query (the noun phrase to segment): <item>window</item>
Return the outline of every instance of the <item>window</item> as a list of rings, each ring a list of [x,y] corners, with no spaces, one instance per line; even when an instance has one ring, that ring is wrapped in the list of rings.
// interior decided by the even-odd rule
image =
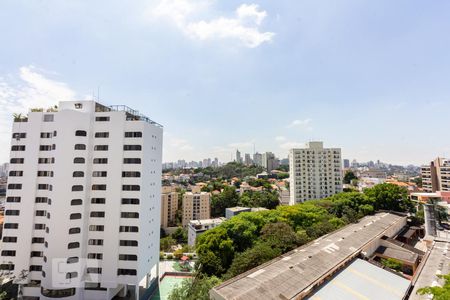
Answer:
[[[72,191],[83,191],[83,186],[81,185],[76,185],[72,186]]]
[[[1,251],[1,256],[16,256],[16,251],[14,250],[5,250]]]
[[[17,140],[19,140],[23,138],[26,138],[26,133],[14,133],[12,134],[12,138],[13,138]]]
[[[119,254],[119,260],[132,261],[137,261],[137,255],[131,254]]]
[[[10,271],[14,270],[15,266],[14,264],[1,264],[0,266],[0,270],[6,270]]]
[[[52,149],[52,145],[40,145],[40,146],[39,150],[42,151],[51,151]]]
[[[100,122],[110,121],[110,117],[108,116],[99,116],[95,118],[95,121]]]
[[[126,246],[137,247],[138,245],[138,241],[134,240],[120,240],[120,246]]]
[[[23,175],[23,171],[9,171],[9,176],[12,177],[22,177]]]
[[[87,136],[87,132],[82,130],[78,130],[75,132],[75,136]]]
[[[10,164],[23,164],[24,162],[24,158],[11,158],[10,160]]]
[[[44,224],[35,224],[34,227],[35,230],[44,230],[46,229],[46,225]]]
[[[90,217],[103,218],[105,217],[105,212],[101,211],[93,211],[90,213]]]
[[[47,203],[48,201],[48,197],[36,197],[35,199],[35,203]]]
[[[33,237],[32,240],[33,245],[35,243],[43,244],[44,242],[44,238],[42,237]]]
[[[75,144],[74,146],[74,150],[86,150],[86,145],[84,144]]]
[[[95,151],[107,151],[108,149],[108,145],[95,145],[94,148]]]
[[[74,105],[75,109],[82,109],[83,105],[82,103],[75,103]]]
[[[8,184],[8,189],[12,190],[14,189],[18,190],[22,189],[22,184]]]
[[[52,132],[41,132],[40,137],[43,138],[52,138]]]
[[[89,227],[89,231],[104,231],[104,225],[90,225]]]
[[[82,199],[72,199],[71,202],[71,206],[83,205],[82,204]]]
[[[139,232],[139,230],[137,226],[120,226],[119,228],[119,232]]]
[[[141,159],[139,158],[124,158],[123,163],[126,164],[141,164]]]
[[[46,211],[44,210],[36,210],[35,215],[38,216],[46,216]]]
[[[4,223],[4,229],[17,229],[19,228],[19,224],[17,223]]]
[[[102,268],[96,268],[91,267],[87,268],[87,273],[90,274],[101,274],[102,272]]]
[[[121,212],[121,218],[139,218],[139,213],[137,212]]]
[[[5,215],[14,216],[19,216],[20,214],[20,210],[6,210],[5,213]]]
[[[30,253],[30,257],[43,257],[43,251],[33,251]]]
[[[54,115],[52,114],[44,114],[43,121],[46,122],[53,122],[54,120]]]
[[[84,177],[84,172],[82,171],[74,171],[73,173],[73,177]]]
[[[108,159],[106,158],[94,158],[93,163],[96,164],[106,164],[108,163]]]
[[[51,192],[52,188],[52,185],[46,184],[38,184],[38,185],[37,189],[40,190],[50,190]]]
[[[17,241],[17,237],[13,236],[4,236],[3,239],[3,243],[16,243]]]
[[[73,213],[71,214],[70,215],[70,219],[72,220],[81,219],[82,216],[81,213]]]
[[[141,138],[142,136],[142,132],[125,132],[125,138]]]
[[[140,186],[138,185],[122,185],[122,190],[125,191],[140,191]]]
[[[88,245],[92,245],[101,246],[103,245],[103,239],[89,239],[88,241]]]
[[[123,150],[126,151],[138,151],[142,150],[142,146],[140,145],[124,145]]]
[[[67,264],[77,263],[79,262],[79,258],[77,257],[69,257],[67,260]]]
[[[94,184],[96,185],[92,185],[92,190],[98,190],[105,191],[107,186],[104,184]]]
[[[92,176],[93,177],[107,177],[107,171],[93,171]]]
[[[117,274],[118,276],[123,275],[133,276],[137,275],[137,271],[134,269],[118,269]]]
[[[37,176],[40,177],[53,177],[53,173],[54,175],[53,171],[37,171]]]
[[[74,163],[77,164],[84,164],[85,162],[85,158],[80,157],[76,157],[75,159],[74,157]]]
[[[103,254],[101,253],[88,253],[87,258],[90,259],[94,259],[101,260],[103,258]]]
[[[55,162],[55,159],[53,158],[39,158],[38,161],[39,164],[50,164]]]
[[[92,204],[105,204],[105,198],[92,198],[91,201]]]
[[[109,136],[109,132],[96,132],[95,134],[95,138],[108,138]]]
[[[13,203],[17,203],[21,202],[21,197],[7,197],[6,202]]]
[[[78,276],[78,273],[76,272],[68,272],[70,273],[66,273],[66,279],[70,279],[79,277]]]
[[[135,198],[122,198],[122,199],[121,203],[123,204],[127,204],[138,205],[139,203],[139,199]]]
[[[77,234],[81,232],[81,229],[78,227],[74,227],[76,228],[70,228],[69,230],[69,234]]]
[[[30,265],[29,271],[31,272],[34,271],[40,271],[38,272],[42,271],[42,266],[40,265]]]
[[[11,146],[11,151],[25,151],[26,148],[25,145],[15,145]]]
[[[80,247],[80,243],[78,242],[72,242],[68,244],[68,249],[73,249],[78,248]]]
[[[122,172],[122,177],[141,177],[141,173],[136,171],[126,171]]]

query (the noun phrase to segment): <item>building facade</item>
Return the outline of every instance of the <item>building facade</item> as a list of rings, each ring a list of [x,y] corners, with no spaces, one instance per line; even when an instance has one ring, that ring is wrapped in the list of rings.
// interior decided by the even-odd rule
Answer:
[[[323,148],[323,142],[309,142],[305,148],[301,148],[291,149],[289,154],[290,164],[290,205],[310,200],[324,198],[343,191],[341,148]]]
[[[204,192],[184,192],[182,203],[183,207],[183,214],[182,223],[183,227],[187,226],[191,220],[195,220],[210,219],[210,200],[211,196],[210,193]]]
[[[126,106],[105,106],[93,101],[68,101],[59,103],[59,108],[45,111],[41,109],[31,111],[27,118],[16,118],[13,125],[7,198],[0,267],[18,278],[24,273],[28,275],[20,281],[23,295],[29,299],[49,299],[61,297],[68,299],[111,299],[116,295],[132,294],[131,300],[139,297],[139,284],[144,278],[149,285],[149,274],[157,269],[159,257],[160,193],[162,146],[162,126]]]
[[[429,164],[431,165],[423,166],[421,167],[422,185],[425,192],[430,192],[430,193],[438,191],[450,191],[450,159],[437,158]]]
[[[195,246],[196,240],[199,235],[205,232],[218,226],[224,221],[227,219],[223,217],[219,218],[202,220],[191,220],[188,224],[188,245],[193,246]]]
[[[163,186],[161,196],[161,228],[166,229],[166,228],[176,226],[176,215],[178,208],[179,194],[174,187]]]

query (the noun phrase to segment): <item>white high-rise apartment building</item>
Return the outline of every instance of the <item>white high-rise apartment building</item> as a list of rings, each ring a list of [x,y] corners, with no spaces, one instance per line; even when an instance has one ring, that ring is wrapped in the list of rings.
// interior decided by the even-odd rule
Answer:
[[[323,142],[309,142],[305,148],[301,148],[291,149],[289,154],[290,176],[290,205],[310,200],[324,198],[343,191],[342,177],[341,148],[323,148]]]
[[[149,286],[152,276],[156,278],[159,255],[161,167],[162,149],[162,126],[126,106],[104,106],[93,101],[59,102],[59,108],[45,111],[41,110],[30,112],[27,118],[14,120],[5,219],[1,249],[1,266],[3,270],[10,270],[13,275],[20,277],[21,272],[26,275],[20,286],[25,299],[111,299],[116,295],[124,295],[128,292],[132,299],[138,299],[139,284]]]

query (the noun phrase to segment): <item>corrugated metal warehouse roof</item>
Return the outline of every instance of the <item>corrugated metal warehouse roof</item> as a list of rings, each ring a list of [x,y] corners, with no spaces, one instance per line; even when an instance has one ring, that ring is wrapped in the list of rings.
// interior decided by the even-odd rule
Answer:
[[[398,215],[387,213],[379,213],[373,216],[367,216],[355,224],[348,225],[340,230],[310,243],[236,277],[211,290],[211,296],[215,299],[251,300],[276,299],[296,299],[305,293],[337,267],[356,256],[367,244],[379,238],[395,225],[398,231],[406,222],[406,218]]]

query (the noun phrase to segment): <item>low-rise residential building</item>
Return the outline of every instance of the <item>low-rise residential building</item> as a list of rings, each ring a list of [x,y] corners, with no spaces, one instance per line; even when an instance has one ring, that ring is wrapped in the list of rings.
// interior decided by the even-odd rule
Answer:
[[[175,187],[170,187],[164,186],[162,187],[161,202],[161,228],[165,229],[169,227],[176,226],[176,215],[178,208],[179,193],[177,192]]]
[[[210,193],[204,192],[199,192],[195,193],[191,192],[186,192],[183,196],[182,205],[183,210],[183,214],[182,223],[183,227],[186,227],[191,220],[195,220],[210,219],[210,200],[211,196]]]
[[[202,220],[191,220],[188,225],[188,245],[193,246],[195,245],[197,237],[201,234],[208,230],[216,227],[223,223],[222,222],[226,220],[226,218],[222,217],[219,218]]]
[[[229,208],[226,208],[225,213],[226,218],[229,219],[243,212],[250,212],[251,210],[251,208],[243,207],[233,207]]]

